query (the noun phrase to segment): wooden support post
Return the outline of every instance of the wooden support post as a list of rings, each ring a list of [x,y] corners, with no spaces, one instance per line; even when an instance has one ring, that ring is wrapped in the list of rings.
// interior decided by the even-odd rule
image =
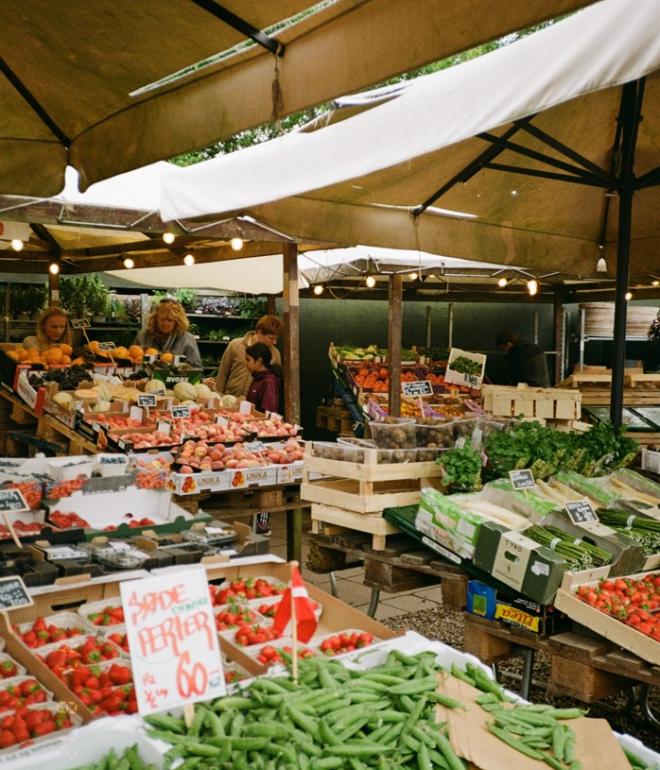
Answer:
[[[426,311],[426,338],[425,343],[427,348],[430,348],[432,343],[432,306],[427,304]]]
[[[53,274],[48,271],[48,305],[60,305],[59,288],[59,274]]]
[[[560,288],[556,288],[553,297],[553,343],[555,352],[554,363],[554,384],[559,383],[564,377],[564,319],[563,296],[562,292]]]
[[[391,416],[399,417],[401,405],[401,359],[402,337],[402,274],[392,274],[389,282],[388,323],[388,354],[390,374],[389,391],[389,412]]]
[[[267,315],[276,315],[276,296],[270,293],[267,297]]]
[[[299,305],[298,266],[297,261],[298,251],[296,243],[285,243],[283,254],[284,284],[284,372],[285,394],[285,416],[288,421],[294,423],[300,423],[300,378],[299,355],[300,346],[299,341]]]

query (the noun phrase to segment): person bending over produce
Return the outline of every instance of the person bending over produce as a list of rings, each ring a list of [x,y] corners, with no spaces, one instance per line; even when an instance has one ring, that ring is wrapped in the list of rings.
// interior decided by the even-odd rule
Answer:
[[[159,302],[148,318],[146,328],[137,334],[134,344],[145,348],[157,348],[161,353],[169,352],[175,355],[183,355],[192,366],[202,367],[202,360],[196,340],[188,330],[189,323],[182,305],[174,299],[165,298]]]
[[[509,330],[502,330],[496,338],[496,346],[506,352],[506,361],[508,369],[509,384],[525,383],[535,387],[549,387],[549,378],[545,353],[538,345],[524,341],[513,332]]]
[[[282,322],[277,316],[267,315],[259,319],[254,332],[249,333],[243,337],[232,340],[227,347],[220,362],[218,374],[215,383],[215,387],[218,393],[231,395],[237,398],[245,398],[252,383],[252,376],[246,365],[246,350],[249,346],[259,343],[267,346],[270,352],[270,362],[274,365],[281,366],[281,357],[276,345],[283,328]],[[276,407],[271,411],[277,411]]]
[[[38,318],[36,324],[35,335],[26,337],[23,342],[23,346],[27,349],[34,348],[40,351],[46,351],[52,346],[65,344],[71,346],[72,336],[67,313],[61,308],[54,305],[45,309]]]

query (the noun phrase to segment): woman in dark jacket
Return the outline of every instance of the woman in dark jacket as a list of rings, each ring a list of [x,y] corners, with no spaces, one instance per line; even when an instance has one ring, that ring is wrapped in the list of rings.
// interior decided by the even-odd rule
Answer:
[[[263,343],[256,343],[246,348],[246,365],[248,370],[252,375],[252,382],[245,399],[253,404],[257,410],[263,412],[267,411],[281,413],[282,389],[282,369],[276,364],[271,363],[271,349]]]

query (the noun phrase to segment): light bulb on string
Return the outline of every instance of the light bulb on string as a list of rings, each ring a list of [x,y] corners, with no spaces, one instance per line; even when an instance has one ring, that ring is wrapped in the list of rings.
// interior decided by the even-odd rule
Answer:
[[[627,293],[626,291],[625,297],[624,297],[626,301],[628,301],[632,300],[633,296],[632,292],[628,291]]]
[[[185,266],[192,266],[195,264],[195,260],[194,256],[190,253],[189,253],[184,256],[183,262]]]
[[[323,295],[324,289],[323,285],[319,284],[314,286],[313,293],[317,296]]]
[[[239,251],[244,247],[244,242],[242,238],[238,237],[233,237],[230,241],[231,248],[235,251]]]
[[[174,233],[168,231],[164,233],[162,237],[164,242],[169,245],[173,243],[174,242],[176,237]]]
[[[416,281],[418,278],[419,277],[417,272],[411,272],[408,277],[412,281]]]
[[[126,269],[130,269],[134,268],[135,264],[134,260],[132,258],[128,257],[123,260],[123,264]]]
[[[651,284],[653,287],[657,287],[660,286],[660,280],[654,279]]]
[[[506,277],[502,277],[498,279],[497,283],[498,287],[503,288],[507,286],[508,284],[508,280]]]
[[[14,251],[18,252],[22,251],[24,247],[24,241],[18,238],[15,238],[11,240],[11,247]]]
[[[374,276],[368,275],[365,280],[365,283],[368,288],[374,288],[376,284],[376,280]]]
[[[538,281],[534,279],[530,279],[527,283],[528,292],[530,296],[534,296],[538,293],[539,287]]]
[[[59,274],[60,270],[60,265],[56,262],[52,262],[49,266],[49,273],[54,276]]]

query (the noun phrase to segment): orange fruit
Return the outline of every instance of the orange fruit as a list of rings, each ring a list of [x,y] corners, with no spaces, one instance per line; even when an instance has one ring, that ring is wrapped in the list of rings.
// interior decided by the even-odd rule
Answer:
[[[19,361],[25,361],[28,355],[28,350],[24,348],[20,348],[15,351],[17,353]]]
[[[63,354],[60,348],[56,347],[53,347],[45,351],[44,358],[45,362],[51,365],[58,365],[62,363]]]
[[[128,358],[129,354],[127,348],[123,346],[118,346],[112,351],[114,357],[121,358]]]
[[[13,360],[17,362],[20,360],[19,356],[18,351],[14,350],[9,350],[8,352],[7,350],[7,355]]]
[[[67,356],[71,356],[73,352],[73,349],[71,345],[64,343],[59,346],[63,354]]]
[[[166,352],[162,354],[161,353],[160,360],[165,363],[169,363],[173,361],[174,360],[174,356],[171,352]]]
[[[63,355],[61,360],[61,364],[64,365],[70,365],[71,363],[71,357],[68,355]]]
[[[135,360],[142,359],[143,355],[143,352],[141,347],[137,345],[131,345],[128,349],[128,355],[131,359]]]

